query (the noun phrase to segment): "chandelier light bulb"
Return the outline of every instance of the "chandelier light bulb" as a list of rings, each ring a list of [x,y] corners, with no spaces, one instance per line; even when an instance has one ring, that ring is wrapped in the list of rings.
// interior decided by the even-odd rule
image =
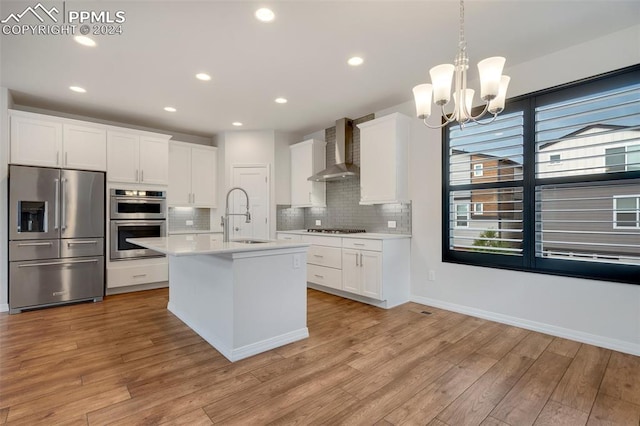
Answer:
[[[416,105],[417,114],[419,118],[424,119],[428,118],[431,114],[431,102],[432,98],[433,88],[431,84],[420,84],[413,88],[414,97]]]
[[[490,100],[497,96],[500,84],[502,72],[505,61],[505,57],[492,57],[480,61],[477,65],[479,73],[481,88],[481,99],[485,101]]]
[[[434,102],[438,105],[445,105],[450,101],[452,80],[455,69],[454,65],[450,64],[443,64],[431,68],[429,72],[430,74],[433,86],[433,96]]]
[[[498,114],[504,110],[506,94],[507,89],[510,81],[510,77],[503,75],[501,78],[497,97],[490,101],[488,109],[490,113],[494,114]]]

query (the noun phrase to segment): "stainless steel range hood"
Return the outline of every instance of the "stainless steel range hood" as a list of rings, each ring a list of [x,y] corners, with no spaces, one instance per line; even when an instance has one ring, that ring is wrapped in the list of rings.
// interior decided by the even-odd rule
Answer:
[[[353,121],[347,118],[343,118],[336,121],[336,131],[335,152],[336,164],[332,165],[308,178],[309,181],[323,182],[341,180],[359,176],[359,166],[346,162],[346,150],[349,149],[352,153],[353,133]]]

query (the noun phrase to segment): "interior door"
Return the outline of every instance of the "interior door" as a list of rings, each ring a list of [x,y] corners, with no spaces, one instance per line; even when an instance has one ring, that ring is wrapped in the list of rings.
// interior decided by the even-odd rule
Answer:
[[[73,170],[63,170],[61,174],[61,206],[60,217],[62,238],[81,238],[104,237],[105,218],[104,173]]]
[[[251,223],[245,223],[245,217],[241,216],[231,216],[231,223],[230,238],[235,239],[240,238],[269,239],[269,197],[268,168],[264,166],[251,167],[233,166],[233,186],[242,188],[248,192],[250,205],[249,209],[251,216]],[[241,191],[233,191],[230,207],[230,212],[244,214],[246,211],[246,199],[244,195]]]

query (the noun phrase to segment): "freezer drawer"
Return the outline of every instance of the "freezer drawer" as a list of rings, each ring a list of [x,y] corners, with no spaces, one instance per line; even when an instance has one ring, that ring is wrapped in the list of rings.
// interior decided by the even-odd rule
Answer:
[[[59,247],[59,240],[53,240],[9,241],[9,261],[17,261],[47,259],[58,258],[60,254]]]
[[[64,239],[60,241],[60,249],[61,253],[60,257],[65,258],[91,256],[102,256],[104,253],[104,238],[87,238],[85,239]]]
[[[10,262],[9,277],[9,305],[11,313],[17,313],[24,309],[52,305],[67,302],[102,298],[104,293],[104,257],[89,258],[55,259],[40,261]]]

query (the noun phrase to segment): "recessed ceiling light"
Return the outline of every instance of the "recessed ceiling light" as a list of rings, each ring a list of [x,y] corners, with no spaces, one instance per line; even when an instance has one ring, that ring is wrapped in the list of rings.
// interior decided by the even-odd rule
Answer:
[[[232,125],[238,127],[243,125],[243,123],[239,122],[233,122]]]
[[[277,98],[275,100],[276,103],[283,104],[287,103],[289,101],[285,98],[281,97]]]
[[[255,17],[259,20],[263,22],[270,22],[274,20],[275,16],[274,12],[271,10],[267,8],[259,8],[255,13]]]
[[[83,88],[78,86],[70,86],[69,89],[75,92],[80,93],[86,93],[86,89]]]
[[[175,112],[178,110],[175,108],[170,106],[166,106],[165,108],[164,106],[164,110],[168,112]]]
[[[203,81],[207,81],[211,80],[211,76],[205,73],[198,73],[197,75],[196,73],[196,78]]]
[[[82,45],[90,47],[94,47],[96,46],[96,42],[94,40],[87,36],[83,35],[79,35],[74,37],[74,40],[78,43]]]
[[[364,61],[363,58],[356,56],[349,58],[348,61],[347,61],[350,66],[357,66],[361,65]]]

